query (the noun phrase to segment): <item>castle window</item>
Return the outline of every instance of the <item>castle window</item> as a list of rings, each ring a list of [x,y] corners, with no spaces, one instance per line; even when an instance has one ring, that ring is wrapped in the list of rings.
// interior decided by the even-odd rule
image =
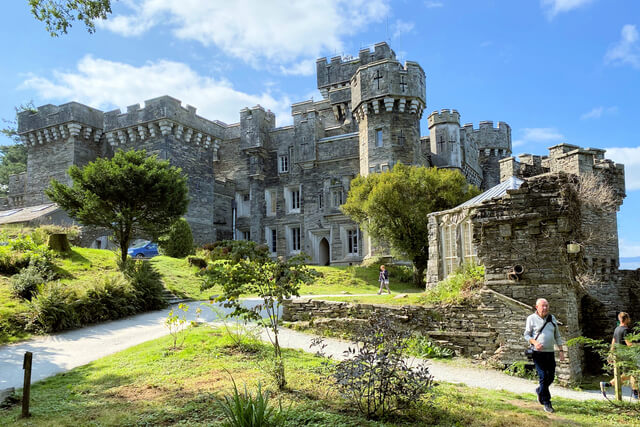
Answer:
[[[237,215],[239,217],[245,217],[250,215],[250,193],[236,193],[236,197]]]
[[[242,231],[242,239],[246,241],[250,241],[251,240],[251,236],[250,231]]]
[[[272,254],[276,254],[277,252],[277,234],[275,226],[273,227],[267,227],[265,228],[265,232],[266,242],[268,246],[271,253]]]
[[[343,193],[342,189],[336,189],[332,190],[332,197],[333,207],[337,208],[343,204]]]
[[[301,189],[300,185],[295,187],[285,188],[285,201],[287,209],[287,213],[299,213],[301,204]]]
[[[289,172],[289,156],[287,155],[283,155],[279,157],[279,173],[285,173]]]
[[[277,201],[277,191],[274,189],[269,190],[265,191],[266,211],[266,215],[268,216],[272,216],[276,215]]]
[[[389,168],[390,168],[388,164],[383,164],[382,166],[381,164],[381,168],[382,172],[385,172],[389,170]]]
[[[323,208],[323,194],[321,191],[318,196],[318,208],[321,209]]]
[[[446,277],[450,274],[453,273],[458,264],[458,260],[456,252],[456,224],[449,224],[442,227],[442,258],[444,270],[444,277]]]
[[[382,147],[383,145],[383,133],[382,129],[378,129],[374,132],[376,132],[376,147]]]
[[[471,220],[466,220],[462,225],[462,241],[464,261],[466,263],[475,263],[477,260],[477,253],[476,248],[472,245],[473,237],[473,228]]]
[[[301,231],[300,226],[289,227],[289,244],[290,252],[293,253],[299,252],[301,249]]]
[[[347,233],[347,253],[350,255],[357,255],[358,253],[358,231],[359,230],[356,229],[352,230],[348,230]]]

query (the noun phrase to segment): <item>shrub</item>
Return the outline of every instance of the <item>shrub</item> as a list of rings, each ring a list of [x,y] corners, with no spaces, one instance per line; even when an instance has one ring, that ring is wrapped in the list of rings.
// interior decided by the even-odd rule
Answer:
[[[137,312],[135,293],[130,285],[119,276],[106,277],[102,283],[97,283],[88,288],[85,293],[81,295],[74,301],[69,301],[69,305],[71,306],[80,325],[88,324],[117,319],[131,315]]]
[[[67,288],[59,282],[52,282],[47,284],[39,286],[37,294],[33,297],[28,306],[28,322],[27,326],[29,330],[42,333],[50,333],[80,326],[73,305],[69,304],[70,301],[75,301],[77,296],[75,292]]]
[[[339,392],[346,398],[367,418],[385,418],[399,410],[408,408],[417,402],[431,390],[433,379],[426,366],[422,365],[413,367],[408,364],[404,356],[407,350],[408,331],[399,329],[387,318],[370,320],[369,324],[357,331],[354,340],[361,343],[357,348],[350,347],[345,353],[346,359],[332,366],[332,375],[336,381]],[[321,343],[321,339],[314,344]]]
[[[425,295],[420,298],[420,303],[460,303],[474,296],[477,290],[483,286],[484,280],[484,266],[473,264],[464,264],[458,268],[454,274],[439,282],[432,288],[426,291]]]
[[[218,401],[218,405],[223,412],[225,417],[224,426],[241,427],[280,426],[285,425],[287,411],[283,410],[281,402],[279,402],[278,408],[268,405],[270,396],[268,391],[262,391],[262,386],[258,382],[258,387],[255,395],[249,392],[245,384],[243,393],[239,392],[234,380],[232,378],[233,384],[233,395],[224,395],[222,399]]]
[[[533,380],[537,380],[537,374],[533,366],[524,361],[518,361],[513,363],[503,370],[503,373],[513,376],[526,379]]]
[[[162,253],[168,256],[176,258],[181,258],[185,257],[193,252],[193,237],[191,229],[188,223],[184,218],[181,218],[173,223],[168,233],[166,235],[159,237],[159,245]]]
[[[196,256],[190,256],[187,258],[189,265],[190,265],[203,269],[207,267],[207,262],[204,258]]]
[[[37,262],[35,259],[31,259],[28,267],[22,269],[19,273],[12,276],[11,281],[12,289],[15,294],[20,297],[30,301],[37,291],[38,286],[44,284],[49,281],[54,279],[54,275],[47,265],[41,262]]]
[[[451,358],[455,353],[450,349],[441,347],[434,344],[429,337],[421,335],[414,335],[407,340],[407,354],[422,358]]]
[[[161,276],[148,261],[138,260],[127,263],[124,274],[133,289],[134,297],[138,309],[142,311],[159,309],[168,306],[163,294],[163,285]]]
[[[43,245],[39,245],[28,235],[19,235],[14,238],[8,238],[5,232],[0,238],[5,244],[0,247],[0,273],[9,274],[14,274],[27,267],[32,260],[37,263],[45,264],[51,270],[54,253]]]

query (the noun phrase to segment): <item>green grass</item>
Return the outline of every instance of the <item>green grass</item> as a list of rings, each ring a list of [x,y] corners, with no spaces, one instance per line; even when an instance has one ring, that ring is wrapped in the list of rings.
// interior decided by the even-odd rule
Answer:
[[[290,407],[287,425],[342,426],[393,426],[436,425],[495,426],[638,425],[639,413],[629,405],[616,406],[602,401],[581,402],[558,398],[554,399],[555,414],[547,415],[536,402],[533,393],[525,394],[491,391],[444,383],[434,388],[431,402],[421,400],[416,409],[401,414],[388,421],[367,421],[354,411],[353,406],[339,396],[331,379],[321,369],[320,359],[307,353],[285,350],[288,387],[284,392],[275,392],[265,371],[272,348],[261,343],[254,352],[244,353],[232,347],[230,339],[219,330],[201,327],[191,330],[181,349],[170,352],[171,338],[167,337],[145,343],[35,384],[31,388],[31,419],[19,420],[20,406],[0,410],[0,425],[35,426],[179,425],[196,426],[218,424],[222,419],[222,414],[215,402],[222,395],[232,391],[231,374],[241,389],[245,382],[250,391],[255,391],[259,382],[274,392],[271,399],[275,405],[281,398],[284,408]]]
[[[377,266],[365,267],[339,266],[315,266],[310,267],[321,274],[311,285],[303,286],[300,291],[300,295],[339,295],[344,293],[353,294],[377,293],[379,286],[378,277],[379,271]],[[395,280],[392,273],[390,280],[390,287],[393,293],[418,293],[424,289],[414,287],[413,283],[409,281]]]

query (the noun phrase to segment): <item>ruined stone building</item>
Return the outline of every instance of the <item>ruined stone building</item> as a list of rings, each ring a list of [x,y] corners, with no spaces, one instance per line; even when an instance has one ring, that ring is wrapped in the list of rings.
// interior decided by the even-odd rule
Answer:
[[[511,156],[500,160],[500,184],[455,208],[430,215],[428,282],[433,284],[445,277],[466,261],[485,265],[485,287],[492,292],[485,295],[484,307],[489,309],[482,318],[485,322],[481,330],[495,332],[495,355],[507,364],[522,358],[524,320],[537,299],[543,297],[549,300],[552,311],[563,325],[561,329],[565,338],[581,336],[610,340],[618,311],[628,311],[634,320],[640,317],[640,270],[631,271],[619,270],[619,258],[616,214],[625,196],[624,167],[604,158],[605,150],[561,144],[549,148],[549,156],[520,155],[518,161]],[[569,348],[567,360],[561,365],[560,376],[566,380],[575,380],[581,377],[583,368],[601,366],[601,362],[577,346]]]
[[[12,177],[9,198],[11,211],[0,217],[0,222],[18,221],[27,210],[48,205],[43,192],[51,178],[70,183],[66,170],[72,165],[83,166],[97,157],[112,156],[115,150],[143,149],[181,168],[188,176],[190,204],[186,217],[199,244],[227,238],[248,239],[267,244],[274,255],[290,255],[304,250],[316,264],[346,264],[360,261],[369,252],[369,246],[355,223],[342,214],[338,207],[345,201],[351,180],[357,175],[385,171],[397,163],[461,169],[470,183],[489,189],[499,182],[499,160],[511,155],[511,133],[507,123],[481,122],[478,129],[469,124],[461,126],[459,113],[453,109],[434,112],[428,118],[429,135],[421,135],[420,120],[426,107],[426,80],[424,71],[418,63],[408,61],[402,65],[386,43],[378,43],[373,50],[362,49],[357,58],[322,58],[317,60],[317,86],[323,97],[318,101],[309,100],[291,105],[293,126],[277,127],[274,114],[259,106],[241,109],[238,123],[228,124],[198,116],[194,107],[183,107],[178,100],[165,96],[128,107],[126,112],[117,111],[105,112],[74,102],[57,106],[44,104],[35,112],[22,112],[19,116],[19,134],[28,148],[27,173]]]

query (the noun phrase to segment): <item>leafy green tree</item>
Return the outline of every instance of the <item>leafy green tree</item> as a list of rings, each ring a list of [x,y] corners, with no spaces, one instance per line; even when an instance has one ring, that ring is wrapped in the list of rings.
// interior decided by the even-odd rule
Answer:
[[[131,238],[138,233],[143,233],[155,238],[167,232],[171,225],[187,212],[188,200],[186,179],[179,168],[171,167],[168,161],[157,160],[156,156],[147,157],[146,151],[118,151],[112,159],[100,158],[82,168],[75,166],[70,167],[68,172],[73,182],[72,186],[67,186],[53,179],[45,194],[61,207],[73,218],[85,225],[103,227],[112,231],[121,251],[122,265],[126,265],[127,251]]]
[[[479,190],[466,182],[465,177],[458,171],[398,164],[390,171],[381,173],[371,174],[366,177],[359,176],[351,182],[351,186],[346,203],[342,205],[341,210],[352,219],[378,243],[386,242],[398,253],[411,259],[414,265],[414,284],[424,285],[424,273],[429,258],[428,243],[428,213],[452,208],[478,194]]]
[[[94,19],[100,19],[105,20],[111,12],[111,0],[28,0],[31,12],[37,20],[45,23],[46,29],[53,38],[67,33],[67,29],[71,27],[73,21],[82,21],[85,25],[89,33],[95,33],[95,26]]]
[[[194,244],[192,232],[188,222],[184,218],[180,218],[173,224],[171,226],[168,233],[159,238],[159,242],[160,248],[164,255],[176,258],[182,258],[192,253]]]
[[[205,280],[202,285],[202,290],[217,286],[222,287],[222,293],[215,299],[226,307],[233,308],[232,316],[258,322],[273,334],[268,334],[274,348],[275,363],[273,374],[279,388],[283,389],[286,383],[284,363],[278,338],[280,317],[279,308],[283,301],[293,296],[299,296],[299,290],[302,284],[308,284],[314,279],[314,274],[305,264],[306,256],[300,255],[286,260],[282,258],[270,259],[268,252],[268,248],[249,241],[221,241],[212,252],[213,261],[204,272]],[[241,303],[240,296],[255,293],[263,302],[249,308]],[[263,312],[266,316],[263,320]]]
[[[21,141],[17,132],[17,119],[12,120],[2,119],[6,126],[0,130],[0,134],[12,140],[13,144],[0,146],[0,196],[6,196],[8,189],[9,176],[26,171],[27,157],[27,148]],[[17,114],[22,111],[28,110],[35,111],[32,101],[14,108]]]

